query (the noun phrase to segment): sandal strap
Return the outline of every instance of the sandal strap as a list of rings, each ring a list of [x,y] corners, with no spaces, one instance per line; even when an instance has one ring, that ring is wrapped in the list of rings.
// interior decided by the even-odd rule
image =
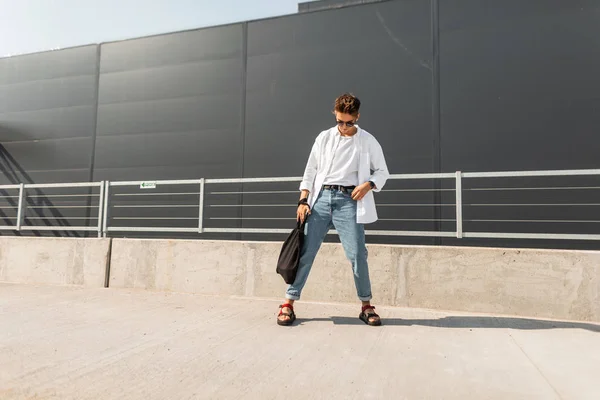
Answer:
[[[291,318],[294,314],[293,306],[291,304],[287,303],[288,304],[283,304],[279,306],[280,310],[278,316],[284,315],[289,317]],[[285,308],[289,308],[291,312],[285,312],[284,314],[283,309]]]
[[[369,305],[364,306],[362,308],[362,312],[364,313],[366,310],[371,309],[375,310],[375,306]]]

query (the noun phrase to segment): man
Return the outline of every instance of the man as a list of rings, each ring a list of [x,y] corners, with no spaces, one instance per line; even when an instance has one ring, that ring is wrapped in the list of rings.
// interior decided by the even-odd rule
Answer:
[[[321,133],[316,139],[311,151],[300,188],[301,193],[297,211],[297,219],[302,222],[306,221],[305,237],[301,252],[297,275],[293,284],[288,286],[285,297],[286,301],[281,305],[277,321],[279,325],[291,325],[296,318],[293,308],[294,301],[299,299],[317,253],[328,231],[333,227],[337,230],[347,258],[351,261],[357,293],[362,303],[362,308],[359,318],[369,325],[378,326],[382,323],[370,302],[372,297],[365,241],[364,225],[378,220],[374,198],[372,191],[380,191],[385,184],[389,174],[381,147],[375,138],[357,125],[359,117],[360,100],[349,93],[336,98],[334,110],[336,126]]]

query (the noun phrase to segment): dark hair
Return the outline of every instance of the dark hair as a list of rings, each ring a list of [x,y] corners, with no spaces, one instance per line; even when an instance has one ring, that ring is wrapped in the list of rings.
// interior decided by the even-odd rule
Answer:
[[[361,103],[359,99],[355,96],[349,93],[345,93],[337,98],[335,101],[334,111],[355,116],[359,113]]]

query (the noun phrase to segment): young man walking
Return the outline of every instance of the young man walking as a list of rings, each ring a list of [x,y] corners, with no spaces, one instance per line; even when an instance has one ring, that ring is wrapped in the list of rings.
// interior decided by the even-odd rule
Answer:
[[[381,325],[381,321],[370,302],[372,297],[365,241],[364,225],[378,220],[374,198],[372,191],[380,191],[385,184],[389,174],[381,146],[374,137],[357,125],[360,114],[360,99],[350,94],[344,94],[336,99],[334,110],[336,126],[321,133],[316,139],[311,151],[300,188],[301,193],[297,211],[297,219],[302,222],[306,221],[306,233],[301,251],[299,266],[294,283],[288,286],[285,297],[285,302],[281,305],[277,321],[279,325],[291,325],[296,318],[293,308],[294,301],[299,299],[318,251],[328,231],[332,228],[337,230],[346,255],[351,263],[358,297],[362,302],[362,309],[359,318],[369,325]]]

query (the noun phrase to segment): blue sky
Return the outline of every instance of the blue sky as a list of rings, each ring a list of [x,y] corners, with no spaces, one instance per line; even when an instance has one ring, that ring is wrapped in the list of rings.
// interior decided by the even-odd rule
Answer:
[[[187,29],[295,13],[297,9],[297,4],[308,0],[0,0],[0,57],[116,40]]]

